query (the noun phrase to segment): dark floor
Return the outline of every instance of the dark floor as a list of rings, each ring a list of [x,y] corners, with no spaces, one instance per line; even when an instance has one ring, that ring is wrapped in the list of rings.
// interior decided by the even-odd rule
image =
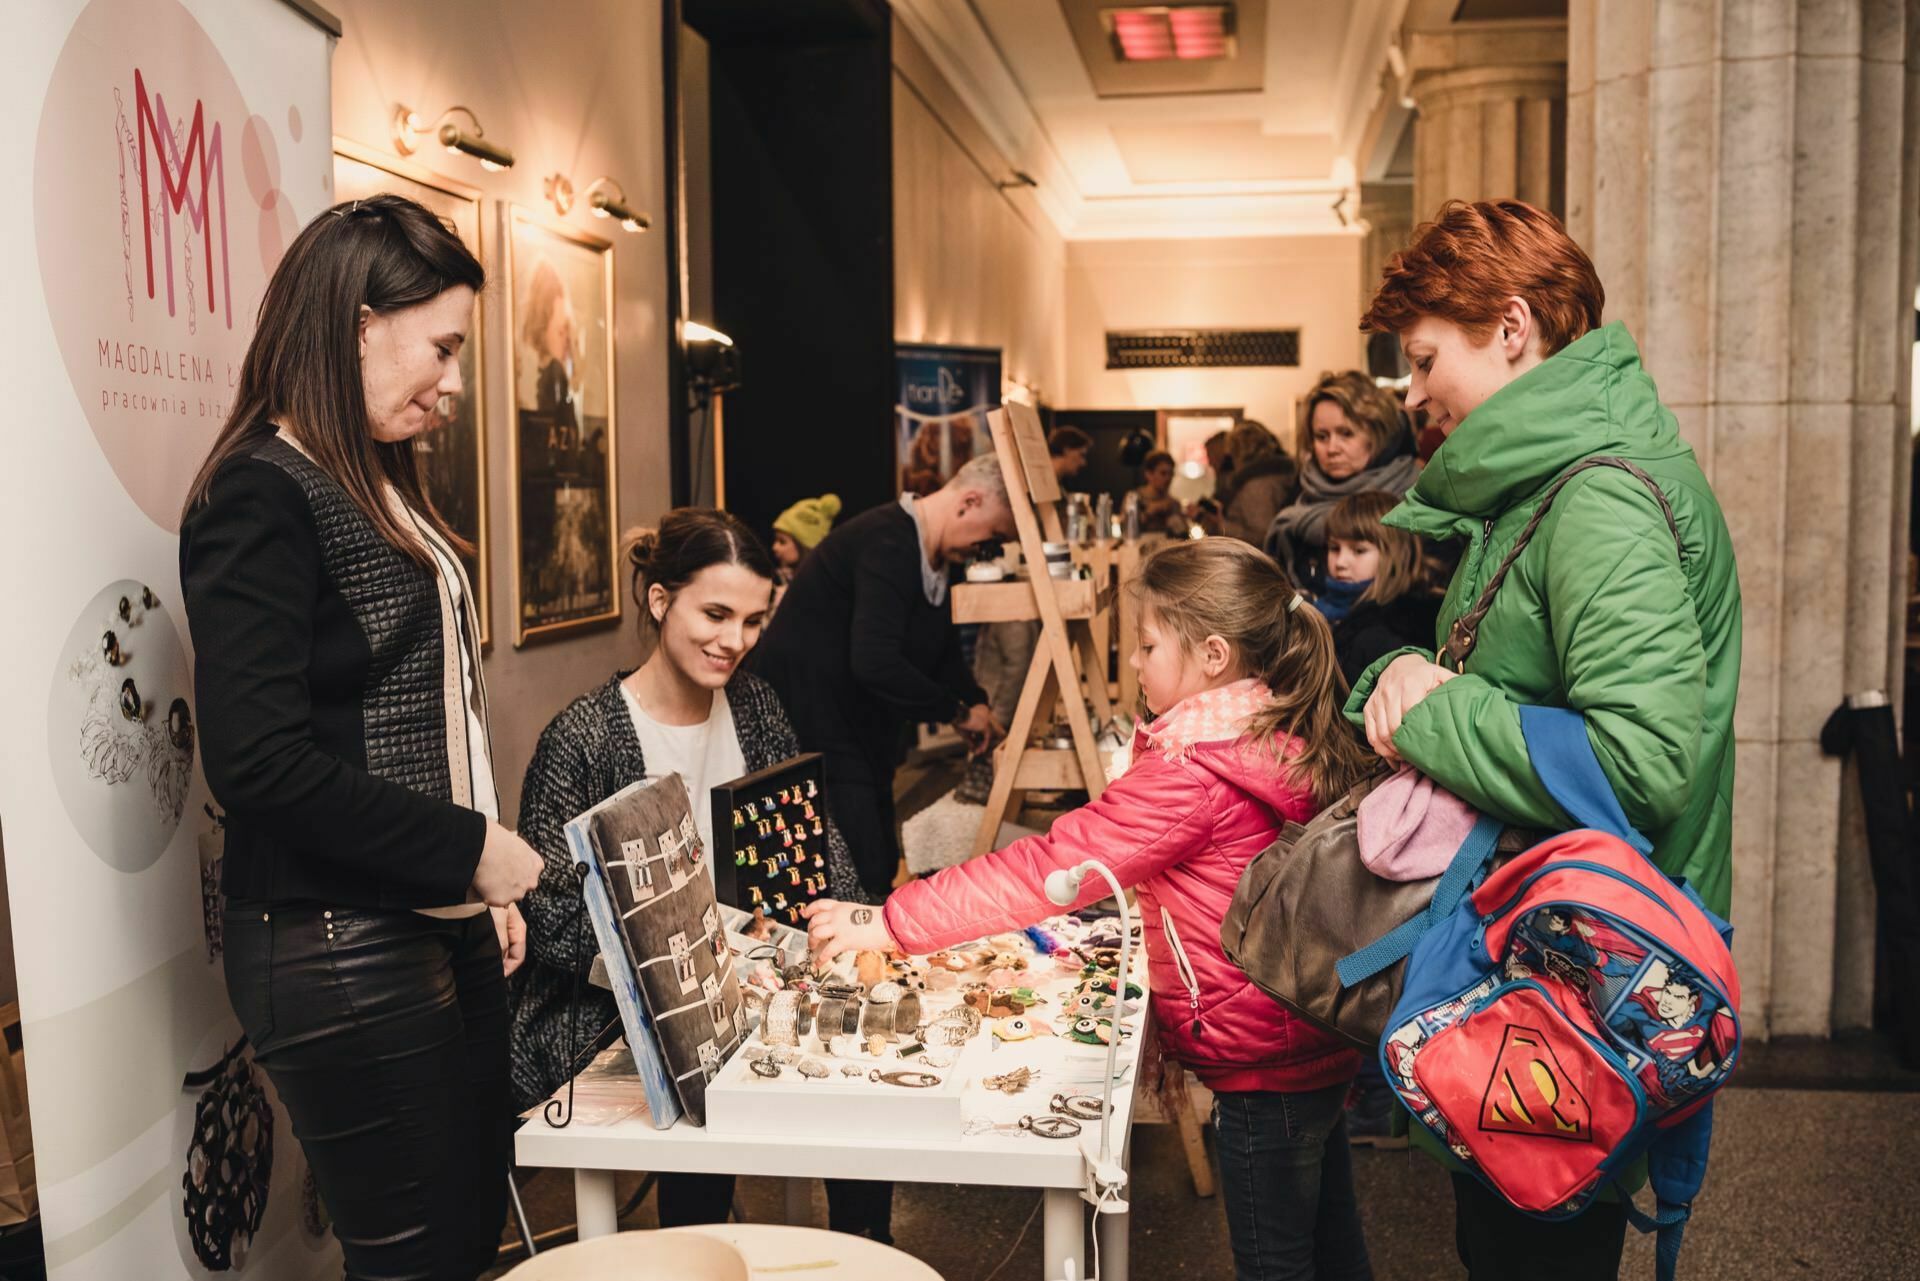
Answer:
[[[1772,1278],[1842,1281],[1920,1277],[1920,1146],[1914,1138],[1920,1115],[1919,1074],[1901,1072],[1879,1041],[1755,1046],[1741,1079],[1719,1102],[1712,1165],[1682,1255],[1682,1281],[1768,1281]],[[985,1281],[1005,1259],[1000,1278],[1030,1281],[1042,1272],[1037,1193],[1001,1188],[901,1184],[895,1196],[895,1243],[954,1281]],[[1175,1131],[1157,1124],[1134,1131],[1132,1275],[1142,1281],[1183,1278],[1231,1281],[1231,1259],[1220,1200],[1195,1198]],[[1356,1152],[1356,1180],[1377,1281],[1424,1281],[1465,1276],[1453,1253],[1450,1189],[1438,1166],[1409,1152]],[[534,1176],[523,1191],[536,1232],[571,1220],[571,1179],[549,1172]],[[749,1220],[779,1222],[784,1208],[779,1180],[743,1178],[739,1196]],[[1652,1278],[1652,1244],[1630,1232],[1623,1277]],[[1801,1075],[1830,1084],[1825,1088],[1762,1088],[1761,1081]],[[655,1226],[651,1197],[622,1223],[635,1228]],[[815,1222],[824,1227],[824,1198],[815,1185]],[[621,1184],[624,1193],[638,1186],[637,1176]]]

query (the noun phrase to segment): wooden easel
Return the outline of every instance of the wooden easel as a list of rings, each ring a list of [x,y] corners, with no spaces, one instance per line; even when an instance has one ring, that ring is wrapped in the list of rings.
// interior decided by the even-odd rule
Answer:
[[[1107,657],[1094,635],[1093,621],[1111,604],[1100,580],[1051,578],[1047,572],[1042,542],[1066,542],[1059,506],[1061,494],[1038,416],[1030,406],[1010,402],[987,415],[993,442],[1000,463],[1028,575],[1026,579],[988,584],[961,584],[953,587],[953,618],[956,623],[1039,620],[1042,629],[1005,743],[997,750],[994,782],[973,850],[977,854],[993,849],[1003,820],[1015,813],[1026,789],[1083,789],[1094,799],[1104,790],[1105,776],[1087,706],[1089,698],[1101,726],[1113,716],[1106,676]],[[1035,725],[1049,725],[1063,693],[1073,745],[1070,750],[1035,746],[1031,741]]]

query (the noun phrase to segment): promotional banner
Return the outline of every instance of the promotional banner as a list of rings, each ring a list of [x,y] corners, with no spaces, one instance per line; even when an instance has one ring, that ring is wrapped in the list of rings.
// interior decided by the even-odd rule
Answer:
[[[992,450],[984,414],[1002,403],[1001,351],[997,349],[919,344],[896,344],[897,396],[896,414],[897,484],[900,492],[931,493],[975,455]]]
[[[15,128],[31,190],[0,207],[0,251],[10,285],[4,347],[13,423],[0,508],[9,625],[0,677],[0,804],[38,1192],[50,1276],[69,1279],[339,1276],[339,1255],[285,1119],[228,1006],[221,971],[217,884],[220,836],[197,760],[190,645],[178,589],[177,528],[187,486],[226,414],[269,273],[300,226],[331,202],[330,36],[283,0],[39,0],[8,9],[9,75],[0,82],[0,109]]]

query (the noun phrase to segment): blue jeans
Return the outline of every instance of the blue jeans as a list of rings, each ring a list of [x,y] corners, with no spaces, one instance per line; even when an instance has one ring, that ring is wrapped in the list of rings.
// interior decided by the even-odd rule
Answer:
[[[1304,1092],[1227,1092],[1215,1094],[1214,1117],[1223,1194],[1234,1256],[1236,1281],[1372,1281],[1355,1195],[1344,1107],[1347,1083]]]

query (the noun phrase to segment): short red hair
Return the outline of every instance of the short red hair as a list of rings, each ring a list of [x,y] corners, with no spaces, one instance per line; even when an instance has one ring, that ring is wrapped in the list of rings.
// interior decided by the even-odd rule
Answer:
[[[1359,326],[1367,332],[1400,333],[1424,316],[1436,316],[1459,325],[1479,340],[1492,330],[1506,299],[1517,296],[1528,304],[1548,356],[1600,325],[1605,293],[1590,259],[1551,213],[1517,199],[1478,202],[1448,201],[1435,219],[1417,228],[1410,244],[1387,260],[1381,284]]]

